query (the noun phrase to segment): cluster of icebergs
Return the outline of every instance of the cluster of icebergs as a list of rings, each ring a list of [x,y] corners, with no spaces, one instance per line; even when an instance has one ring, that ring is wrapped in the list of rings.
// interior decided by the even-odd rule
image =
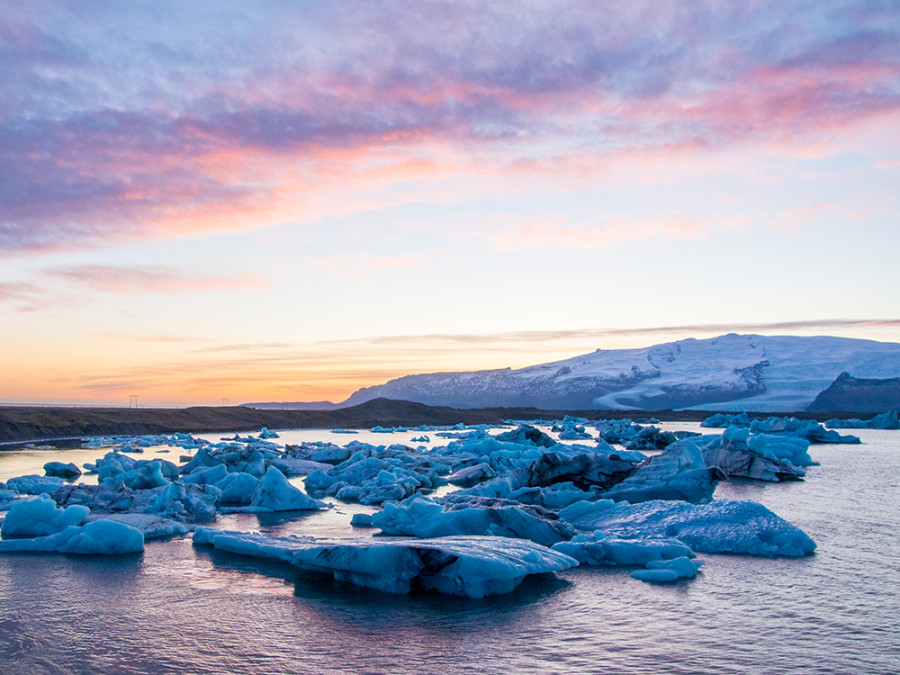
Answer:
[[[879,414],[868,420],[862,420],[857,418],[843,419],[830,419],[825,422],[825,426],[832,429],[844,428],[859,429],[869,429],[896,430],[900,429],[900,411],[896,410],[890,410],[883,413]]]
[[[837,432],[827,428],[814,420],[802,420],[792,417],[750,418],[745,411],[739,414],[718,413],[709,417],[702,422],[701,426],[709,428],[724,428],[732,426],[747,427],[753,433],[783,434],[802,437],[812,443],[842,444],[858,444],[862,441],[857,437],[850,435],[841,435]],[[840,426],[840,421],[837,425],[831,424],[837,420],[828,420],[828,426]]]
[[[78,467],[47,463],[44,476],[22,476],[0,484],[0,508],[9,508],[2,524],[0,550],[120,555],[143,550],[145,539],[192,534],[194,542],[239,554],[274,559],[368,587],[397,593],[420,589],[477,597],[511,591],[528,575],[549,573],[580,565],[632,566],[634,578],[659,583],[694,577],[701,567],[696,552],[796,557],[811,554],[816,545],[805,533],[757,503],[712,499],[718,481],[734,477],[771,481],[802,478],[810,460],[808,438],[770,425],[754,432],[752,425],[729,427],[723,434],[671,434],[627,421],[597,422],[598,439],[585,432],[585,420],[567,418],[554,424],[560,437],[592,439],[592,445],[558,441],[533,426],[523,425],[493,436],[485,427],[447,429],[454,436],[446,445],[429,448],[351,442],[343,446],[322,441],[279,447],[270,432],[211,443],[185,435],[94,440],[90,447],[121,446],[83,468],[97,474],[97,485],[74,484],[62,478],[80,475]],[[382,507],[372,515],[356,514],[350,526],[373,528],[354,539],[319,539],[221,531],[210,526],[221,513],[320,510],[335,499]],[[178,464],[159,458],[144,460],[131,456],[140,448],[164,445],[194,451]],[[665,441],[665,450],[649,457],[633,447],[654,448]],[[304,475],[305,492],[291,484],[289,478]],[[632,442],[631,449],[617,450],[608,440]]]

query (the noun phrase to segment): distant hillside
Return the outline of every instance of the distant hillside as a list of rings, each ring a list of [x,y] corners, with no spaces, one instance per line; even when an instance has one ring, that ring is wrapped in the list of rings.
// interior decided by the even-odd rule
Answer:
[[[341,405],[355,405],[378,397],[421,402],[429,405],[468,408],[495,406],[528,406],[553,409],[597,409],[634,410],[683,409],[768,412],[804,410],[845,371],[855,378],[900,378],[900,344],[831,337],[773,337],[731,334],[707,340],[688,339],[640,349],[602,350],[565,360],[516,370],[512,369],[408,375],[377,386],[360,389]],[[838,410],[882,411],[892,407],[872,390],[862,399],[854,399],[849,389],[844,397],[832,399]]]
[[[588,411],[540,410],[533,408],[496,408],[463,410],[388,399],[375,399],[357,406],[331,411],[263,410],[241,407],[200,407],[180,409],[151,409],[52,407],[0,407],[0,442],[9,442],[72,437],[77,438],[101,435],[132,435],[166,433],[256,431],[264,427],[271,429],[312,428],[345,428],[368,429],[379,425],[384,427],[429,425],[480,424],[498,424],[509,419],[556,419],[572,414],[588,418],[618,418],[635,416],[629,411]],[[645,415],[673,421],[700,421],[708,415],[704,411],[656,411]]]
[[[855,378],[845,372],[840,375],[829,387],[818,395],[808,409],[813,412],[819,412],[835,410],[845,410],[851,407],[855,410],[868,413],[880,413],[890,409],[900,409],[900,378],[874,379],[867,379]]]

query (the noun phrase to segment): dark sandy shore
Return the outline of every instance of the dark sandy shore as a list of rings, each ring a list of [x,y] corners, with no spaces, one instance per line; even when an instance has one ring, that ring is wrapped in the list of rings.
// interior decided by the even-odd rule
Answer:
[[[504,408],[458,409],[385,399],[376,399],[356,406],[329,411],[289,410],[266,410],[243,407],[196,407],[173,409],[149,408],[37,407],[0,406],[0,442],[26,441],[102,435],[131,435],[182,432],[237,431],[251,431],[267,427],[271,429],[304,428],[349,428],[362,429],[374,427],[466,424],[497,424],[510,419],[559,419],[568,414],[593,419],[631,418],[638,421],[653,417],[665,421],[701,421],[713,413],[709,411],[620,411],[602,410],[580,411],[540,410],[533,408]],[[813,418],[860,416],[854,413],[795,413],[787,413],[798,417]],[[756,416],[768,416],[774,413],[761,413]]]

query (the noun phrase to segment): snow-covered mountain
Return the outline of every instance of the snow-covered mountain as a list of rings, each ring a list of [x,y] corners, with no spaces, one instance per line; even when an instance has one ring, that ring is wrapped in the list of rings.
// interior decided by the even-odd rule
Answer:
[[[730,334],[711,339],[688,339],[640,349],[600,350],[570,359],[519,369],[410,375],[356,391],[341,407],[380,397],[462,408],[530,406],[547,409],[628,409],[645,410],[686,409],[773,411],[797,411],[804,410],[844,372],[855,378],[878,379],[900,377],[900,344],[846,338],[746,335]]]

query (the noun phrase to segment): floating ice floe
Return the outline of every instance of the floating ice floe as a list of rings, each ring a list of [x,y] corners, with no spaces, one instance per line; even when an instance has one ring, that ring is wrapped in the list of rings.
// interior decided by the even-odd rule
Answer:
[[[624,447],[628,450],[662,450],[679,439],[675,433],[661,430],[657,427],[653,426],[642,427],[633,437],[624,441]]]
[[[632,571],[631,576],[642,581],[653,583],[670,583],[682,579],[695,577],[704,563],[698,560],[694,560],[687,557],[679,557],[673,559],[650,561],[646,564],[646,569]]]
[[[716,500],[707,504],[697,505],[674,501],[650,501],[637,504],[615,503],[609,499],[593,502],[579,502],[561,511],[559,515],[580,530],[593,531],[600,530],[608,536],[624,538],[645,538],[664,537],[677,538],[696,552],[717,553],[732,553],[765,556],[798,557],[811,554],[817,546],[802,530],[781,518],[760,504],[748,501]]]
[[[752,419],[749,428],[752,433],[779,434],[783,433],[803,437],[812,443],[823,444],[857,444],[862,443],[858,437],[850,435],[842,435],[835,431],[827,429],[821,424],[814,420],[801,420],[791,417],[771,417],[764,419]]]
[[[33,538],[11,539],[0,540],[0,552],[53,552],[83,555],[118,555],[142,552],[144,548],[144,538],[141,532],[127,524],[105,520],[90,521],[82,526],[70,526],[53,534]]]
[[[516,429],[499,434],[494,437],[497,441],[515,443],[523,445],[529,445],[546,448],[550,448],[557,444],[557,441],[538,429],[529,425],[520,425]]]
[[[450,537],[401,541],[351,540],[320,540],[309,538],[276,538],[254,533],[230,532],[201,527],[193,535],[194,543],[211,545],[217,549],[250,556],[283,561],[305,570],[332,574],[335,579],[392,593],[408,593],[412,591],[428,591],[477,598],[513,591],[528,575],[550,573],[576,566],[578,562],[568,556],[529,541],[499,537]]]
[[[594,438],[585,429],[584,424],[588,420],[566,416],[563,420],[555,422],[550,429],[557,434],[560,441],[569,440],[588,440]]]
[[[230,512],[271,512],[301,510],[319,510],[329,507],[325,503],[311,497],[291,484],[287,479],[277,468],[270,466],[266,473],[259,482],[248,506],[239,506],[222,510]]]
[[[380,504],[390,500],[401,500],[423,489],[431,489],[445,482],[438,475],[438,471],[447,471],[444,465],[434,466],[429,457],[402,446],[392,446],[386,448],[362,447],[347,460],[325,471],[318,470],[308,475],[303,483],[312,494],[334,496],[341,500],[358,502],[364,504]]]
[[[597,420],[594,424],[595,429],[599,432],[601,438],[609,443],[619,444],[623,444],[635,437],[643,428],[643,426],[635,423],[629,418],[617,420]]]
[[[383,510],[372,515],[372,527],[380,528],[387,535],[409,535],[426,538],[460,535],[492,535],[527,539],[546,546],[571,538],[576,532],[567,522],[557,518],[556,514],[539,507],[527,506],[508,500],[461,495],[445,497],[442,503],[417,494],[399,503],[390,502],[384,505]]]
[[[83,524],[90,514],[90,509],[81,505],[72,505],[62,509],[47,495],[23,499],[12,504],[0,527],[0,552],[19,552],[26,551],[83,554],[108,554],[131,553],[143,550],[144,536],[138,530],[121,523],[101,523],[91,522]]]
[[[81,469],[74,463],[64,463],[56,461],[44,463],[43,467],[46,476],[54,476],[62,478],[76,478],[82,475]]]
[[[699,449],[690,439],[672,445],[662,453],[646,460],[638,466],[636,471],[604,492],[603,496],[618,501],[622,500],[634,503],[660,499],[671,500],[683,500],[694,503],[704,502],[711,499],[721,474],[716,468],[707,466]]]
[[[627,539],[608,537],[602,532],[597,531],[593,533],[576,535],[569,541],[557,543],[552,546],[553,550],[564,553],[579,561],[581,565],[596,566],[631,566],[646,565],[650,562],[683,557],[694,558],[695,554],[687,545],[675,539],[667,538],[647,538]]]
[[[12,490],[21,495],[39,495],[45,493],[51,493],[65,484],[64,480],[58,477],[52,476],[42,476],[35,474],[31,474],[22,476],[11,478],[6,481],[6,485],[7,489]]]
[[[299,460],[336,465],[349,459],[357,447],[368,447],[364,444],[355,441],[345,446],[341,446],[328,442],[304,442],[298,445],[287,445],[283,455],[283,459]],[[322,470],[327,470],[329,467]]]
[[[879,414],[868,420],[862,420],[857,418],[845,419],[829,419],[824,424],[825,427],[833,429],[845,428],[856,429],[870,429],[893,430],[900,429],[900,412],[897,410],[890,410],[883,413]]]
[[[750,418],[746,412],[742,412],[738,414],[717,413],[707,418],[700,423],[700,426],[706,428],[725,428],[733,426],[740,427],[749,427],[750,423]]]
[[[5,518],[0,526],[0,533],[4,538],[11,537],[41,537],[59,532],[70,526],[76,526],[82,524],[90,513],[90,509],[84,506],[74,505],[62,509],[47,495],[27,498],[12,504]]]
[[[702,448],[702,456],[707,465],[716,467],[729,477],[740,477],[773,482],[803,478],[806,472],[800,467],[813,463],[807,452],[810,443],[805,439],[794,436],[775,436],[763,434],[751,434],[749,428],[729,427],[723,434],[706,436],[678,443],[693,442]]]
[[[508,497],[515,491],[525,487],[546,487],[559,483],[568,482],[583,490],[600,489],[608,489],[634,472],[635,464],[622,459],[616,454],[605,455],[591,452],[569,456],[561,455],[555,447],[553,452],[543,453],[525,467],[508,472],[488,481],[464,490],[469,494],[490,497]]]
[[[145,540],[171,537],[185,534],[190,530],[184,524],[171,519],[152,514],[130,513],[119,513],[117,514],[91,515],[91,523],[95,520],[102,520],[125,524],[141,532]]]

